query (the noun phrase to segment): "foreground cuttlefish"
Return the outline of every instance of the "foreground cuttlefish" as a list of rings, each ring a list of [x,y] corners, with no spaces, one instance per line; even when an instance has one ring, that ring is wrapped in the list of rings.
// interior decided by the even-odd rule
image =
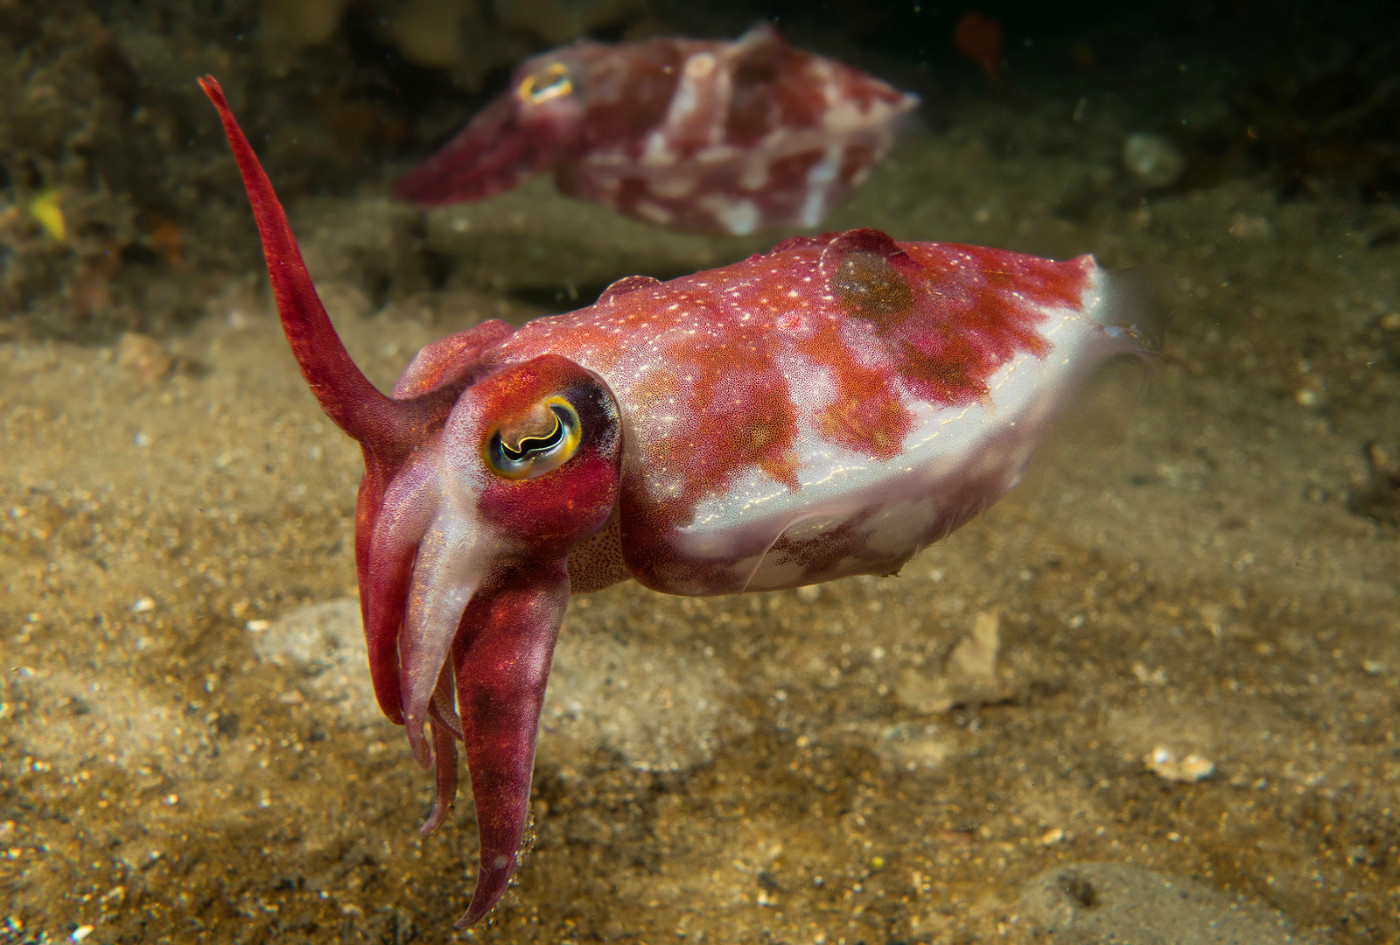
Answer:
[[[1049,422],[1091,370],[1112,355],[1149,353],[1156,327],[1136,279],[1104,270],[1088,255],[1064,263],[973,246],[896,240],[870,229],[787,239],[765,255],[666,283],[638,275],[615,282],[593,306],[519,327],[492,320],[425,347],[386,397],[368,382],[344,349],[314,289],[280,203],[215,80],[200,83],[218,109],[256,217],[284,330],[307,382],[328,416],[361,444],[366,466],[356,510],[356,559],[372,681],[382,712],[405,728],[416,759],[436,771],[436,798],[424,834],[444,821],[456,796],[456,742],[465,746],[479,829],[480,872],[461,926],[482,920],[501,896],[516,867],[526,821],[538,723],[553,651],[568,597],[632,578],[663,593],[702,595],[789,588],[855,574],[886,574],[993,503],[1015,484]]]

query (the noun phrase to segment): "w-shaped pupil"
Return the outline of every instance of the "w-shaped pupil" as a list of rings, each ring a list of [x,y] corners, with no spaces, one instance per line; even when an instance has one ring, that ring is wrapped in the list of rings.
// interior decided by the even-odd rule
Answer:
[[[501,445],[502,454],[512,462],[518,462],[531,455],[547,452],[560,443],[564,435],[564,427],[559,415],[559,407],[551,406],[551,412],[554,418],[554,427],[549,433],[538,436],[526,436],[520,439],[517,446],[513,447],[502,438]]]

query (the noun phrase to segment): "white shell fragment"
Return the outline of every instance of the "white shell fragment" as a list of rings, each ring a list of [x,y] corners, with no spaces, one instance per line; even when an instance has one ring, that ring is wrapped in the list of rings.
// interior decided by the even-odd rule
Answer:
[[[1215,771],[1214,762],[1197,753],[1193,753],[1183,758],[1177,758],[1169,748],[1158,746],[1142,758],[1147,768],[1160,777],[1166,780],[1179,783],[1194,783],[1211,777]]]
[[[1140,184],[1153,188],[1169,188],[1178,181],[1185,169],[1186,159],[1170,139],[1158,134],[1139,132],[1131,135],[1125,141],[1123,158],[1125,167]]]

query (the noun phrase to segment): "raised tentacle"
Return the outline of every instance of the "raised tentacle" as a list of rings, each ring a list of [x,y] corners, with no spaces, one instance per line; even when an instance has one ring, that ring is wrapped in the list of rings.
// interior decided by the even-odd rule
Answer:
[[[421,401],[395,401],[375,388],[357,367],[334,328],[315,289],[286,218],[286,213],[247,139],[235,119],[220,86],[212,76],[204,76],[198,82],[217,110],[244,182],[263,245],[267,266],[285,333],[305,379],[327,416],[347,433],[380,456],[396,456],[416,442],[425,422],[443,415],[445,405],[434,398]]]

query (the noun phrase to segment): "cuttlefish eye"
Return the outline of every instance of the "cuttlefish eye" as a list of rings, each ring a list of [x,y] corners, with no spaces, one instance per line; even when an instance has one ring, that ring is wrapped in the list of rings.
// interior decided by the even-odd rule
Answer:
[[[571,94],[574,89],[573,79],[567,67],[561,62],[552,62],[526,76],[518,85],[517,94],[522,103],[532,105]]]
[[[537,477],[558,468],[575,453],[580,443],[582,431],[580,419],[574,407],[564,398],[556,396],[546,399],[535,406],[530,413],[516,423],[504,426],[491,434],[486,441],[484,457],[489,468],[498,475],[510,479],[527,479]]]

